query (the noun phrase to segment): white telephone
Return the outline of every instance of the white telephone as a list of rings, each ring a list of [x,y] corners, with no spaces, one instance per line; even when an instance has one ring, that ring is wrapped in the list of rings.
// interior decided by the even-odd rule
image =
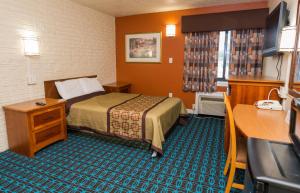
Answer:
[[[257,101],[255,105],[259,108],[261,109],[276,110],[283,110],[283,108],[281,104],[280,105],[279,101],[273,100],[259,100],[261,101]]]

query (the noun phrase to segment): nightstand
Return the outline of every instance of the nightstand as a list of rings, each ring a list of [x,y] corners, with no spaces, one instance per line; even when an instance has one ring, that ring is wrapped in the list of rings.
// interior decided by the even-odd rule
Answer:
[[[131,92],[130,91],[131,84],[130,83],[120,82],[116,82],[114,83],[103,85],[104,88],[107,93],[116,92],[127,93]]]
[[[6,106],[3,107],[5,112],[6,123],[9,147],[11,151],[30,157],[33,157],[36,152],[45,147],[57,141],[67,139],[66,123],[65,114],[65,101],[63,100],[53,99],[48,98],[44,99],[38,99],[15,104]],[[43,102],[47,104],[44,106],[39,106],[35,104],[37,102]]]

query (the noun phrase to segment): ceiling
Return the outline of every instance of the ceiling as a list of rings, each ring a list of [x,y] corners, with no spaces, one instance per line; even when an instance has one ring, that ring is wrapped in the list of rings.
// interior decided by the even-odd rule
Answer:
[[[200,7],[205,6],[220,5],[237,3],[250,2],[256,2],[259,0],[71,0],[73,1],[96,10],[106,13],[110,15],[118,17],[123,16],[140,14],[147,13],[159,12],[186,9]]]

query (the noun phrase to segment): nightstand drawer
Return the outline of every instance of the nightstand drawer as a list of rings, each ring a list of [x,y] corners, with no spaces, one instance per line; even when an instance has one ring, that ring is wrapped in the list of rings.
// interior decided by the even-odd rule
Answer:
[[[35,145],[37,146],[37,150],[38,149],[42,148],[62,138],[63,133],[62,124],[58,124],[48,127],[47,129],[43,129],[34,133],[34,137]]]
[[[61,119],[61,107],[56,107],[58,108],[53,108],[45,111],[39,112],[35,114],[32,115],[33,123],[33,127],[36,128],[42,125],[44,125],[50,122]]]
[[[119,90],[118,91],[122,93],[129,93],[130,87],[131,86],[126,86],[119,88]]]

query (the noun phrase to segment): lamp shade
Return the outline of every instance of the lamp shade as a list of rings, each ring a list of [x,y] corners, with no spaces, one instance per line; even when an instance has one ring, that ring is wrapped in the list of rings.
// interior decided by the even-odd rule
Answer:
[[[23,38],[24,48],[24,55],[27,56],[35,56],[40,55],[39,46],[39,42],[37,37],[23,37],[22,40]]]
[[[279,51],[282,52],[292,52],[294,49],[295,41],[296,31],[296,27],[294,26],[288,26],[283,28],[282,33],[280,44],[280,48]]]
[[[176,25],[172,24],[168,24],[167,26],[166,24],[166,36],[169,37],[174,37],[176,34]]]

